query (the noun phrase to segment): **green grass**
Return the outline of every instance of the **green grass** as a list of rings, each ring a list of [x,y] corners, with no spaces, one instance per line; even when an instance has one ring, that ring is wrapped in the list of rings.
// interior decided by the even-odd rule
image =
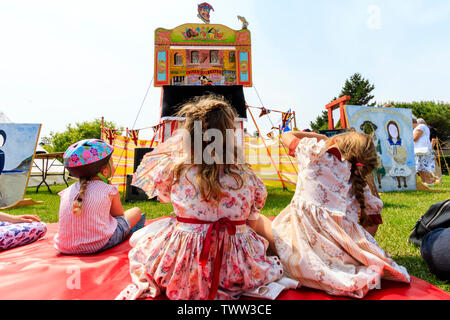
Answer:
[[[385,193],[380,194],[384,204],[382,215],[384,222],[379,228],[376,237],[381,247],[391,254],[392,258],[398,263],[406,267],[410,274],[426,281],[450,293],[450,283],[437,279],[428,269],[420,254],[420,249],[411,244],[407,241],[413,226],[432,204],[450,198],[450,176],[444,176],[442,184],[431,187],[433,191],[412,191]],[[39,216],[42,221],[50,223],[58,221],[59,198],[55,193],[64,189],[65,185],[51,186],[53,193],[49,193],[47,188],[40,188],[37,194],[35,188],[29,188],[25,196],[37,200],[42,200],[43,204],[7,210],[4,211],[13,214],[34,214]],[[275,216],[289,203],[293,195],[294,191],[284,191],[280,188],[268,187],[269,195],[262,213],[267,216]],[[172,204],[164,204],[154,201],[123,202],[126,209],[136,206],[140,207],[146,214],[148,219],[151,219],[170,214],[172,208]]]

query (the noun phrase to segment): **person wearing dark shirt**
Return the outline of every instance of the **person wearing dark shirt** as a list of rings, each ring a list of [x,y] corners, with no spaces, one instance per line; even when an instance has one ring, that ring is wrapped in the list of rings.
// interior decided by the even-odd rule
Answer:
[[[436,129],[431,126],[427,126],[430,130],[430,140],[433,152],[435,155],[435,168],[436,168],[434,173],[431,173],[431,177],[435,179],[435,183],[442,183],[441,179],[442,175],[438,161],[439,153],[438,155],[437,144],[437,139],[438,141],[437,133]]]
[[[4,167],[5,161],[5,156],[4,152],[0,149],[0,176],[2,172]],[[0,130],[0,148],[3,146],[6,140],[6,133],[2,130]]]
[[[435,149],[436,145],[437,135],[436,129],[430,126],[428,126],[430,130],[430,141],[433,149]]]

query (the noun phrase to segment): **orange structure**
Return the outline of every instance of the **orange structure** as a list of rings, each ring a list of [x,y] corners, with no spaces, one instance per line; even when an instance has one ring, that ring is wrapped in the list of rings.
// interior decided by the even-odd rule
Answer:
[[[345,95],[331,102],[324,107],[328,110],[328,126],[329,130],[334,130],[333,111],[337,108],[339,108],[340,112],[340,117],[341,125],[342,129],[347,129],[347,124],[344,107],[346,104],[351,98],[349,95]]]

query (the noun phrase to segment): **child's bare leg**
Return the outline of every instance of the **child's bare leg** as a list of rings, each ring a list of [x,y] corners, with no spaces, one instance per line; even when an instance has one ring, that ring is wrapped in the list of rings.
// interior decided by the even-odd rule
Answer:
[[[276,253],[276,248],[273,235],[272,228],[272,221],[265,216],[260,214],[258,219],[256,220],[249,220],[249,226],[253,229],[254,229],[256,233],[265,238],[268,240],[270,248]]]
[[[128,221],[130,225],[130,228],[132,228],[136,225],[139,220],[141,216],[141,209],[137,207],[132,207],[134,208],[129,209],[124,212],[124,216]]]

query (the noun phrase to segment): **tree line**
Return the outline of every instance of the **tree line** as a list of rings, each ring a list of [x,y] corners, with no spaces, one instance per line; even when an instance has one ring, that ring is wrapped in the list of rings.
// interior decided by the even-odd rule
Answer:
[[[377,104],[371,92],[376,88],[372,84],[359,73],[355,73],[351,77],[347,79],[338,97],[334,97],[330,102],[345,95],[349,95],[352,99],[346,104],[351,105],[360,105],[376,107],[381,107],[386,104],[390,104],[396,108],[405,108],[412,109],[412,113],[419,118],[423,118],[427,124],[436,130],[438,138],[442,141],[447,141],[450,137],[450,103],[429,101],[409,102],[400,102],[390,101]],[[96,119],[93,121],[87,121],[73,124],[69,124],[64,132],[51,132],[50,135],[41,139],[44,148],[49,152],[56,152],[65,151],[71,144],[83,139],[100,138],[101,119]],[[316,130],[328,129],[328,115],[327,110],[323,110],[310,125],[311,129]],[[111,129],[122,129],[112,122],[105,122],[105,126]],[[337,128],[340,125],[338,121]]]
[[[338,97],[334,97],[330,102],[345,95],[349,95],[352,99],[346,104],[351,105],[359,105],[377,107],[381,107],[384,105],[389,104],[396,108],[407,108],[412,110],[412,112],[416,117],[424,119],[428,125],[436,129],[437,135],[441,141],[447,141],[450,137],[450,103],[446,103],[441,101],[434,101],[402,102],[388,101],[384,103],[377,103],[373,101],[374,97],[371,93],[376,87],[372,84],[359,73],[355,73],[350,78],[346,80],[344,85]],[[310,122],[311,129],[316,130],[321,130],[328,129],[328,114],[327,110],[323,110],[316,118],[315,120]],[[338,122],[337,127],[340,127]]]

